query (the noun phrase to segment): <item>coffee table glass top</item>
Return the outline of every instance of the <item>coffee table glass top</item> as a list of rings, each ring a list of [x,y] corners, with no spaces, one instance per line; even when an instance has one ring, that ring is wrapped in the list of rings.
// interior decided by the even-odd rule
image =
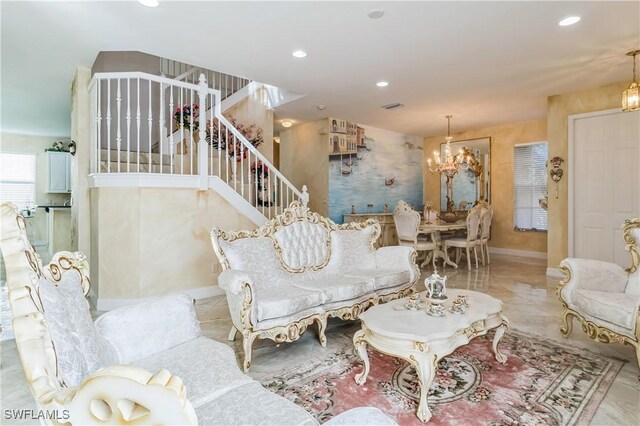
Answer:
[[[420,310],[409,310],[403,307],[408,303],[406,298],[396,300],[372,307],[360,315],[360,319],[368,329],[379,335],[400,339],[423,341],[446,338],[460,330],[470,326],[477,321],[485,319],[489,316],[502,312],[502,302],[486,294],[468,290],[456,289],[447,289],[448,299],[443,303],[447,309],[445,316],[435,317],[427,314],[422,303]],[[469,306],[465,313],[459,314],[449,312],[452,302],[459,294],[468,296]]]

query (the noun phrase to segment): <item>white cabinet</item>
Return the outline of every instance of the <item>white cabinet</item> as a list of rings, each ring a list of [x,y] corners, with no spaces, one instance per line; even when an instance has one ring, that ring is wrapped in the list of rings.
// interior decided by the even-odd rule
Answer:
[[[46,154],[47,180],[47,193],[70,193],[71,191],[70,173],[71,155],[67,152],[62,152],[48,151]]]

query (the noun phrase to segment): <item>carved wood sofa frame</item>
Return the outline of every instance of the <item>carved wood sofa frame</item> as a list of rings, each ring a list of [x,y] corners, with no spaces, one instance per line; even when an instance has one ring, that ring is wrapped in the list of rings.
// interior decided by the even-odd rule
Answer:
[[[26,379],[39,409],[61,417],[57,419],[45,419],[43,424],[104,424],[105,419],[118,418],[120,424],[138,424],[142,421],[148,424],[197,424],[195,412],[187,398],[182,380],[163,369],[154,374],[140,368],[128,365],[115,365],[104,368],[86,378],[78,387],[67,387],[59,376],[56,351],[49,333],[38,291],[37,282],[43,276],[57,284],[61,281],[64,274],[77,272],[81,277],[81,286],[86,297],[90,289],[89,269],[84,255],[79,252],[62,251],[55,254],[48,265],[43,266],[39,256],[27,239],[25,221],[13,204],[3,202],[0,206],[0,221],[2,228],[0,244],[7,274],[7,282],[13,319],[13,327],[18,352]]]
[[[567,338],[572,331],[573,327],[573,317],[577,318],[581,323],[583,331],[592,339],[602,343],[614,343],[627,344],[633,347],[635,351],[638,367],[640,370],[640,310],[636,312],[635,335],[631,335],[621,334],[588,320],[578,312],[568,307],[567,302],[563,299],[562,290],[571,280],[571,270],[567,266],[560,264],[559,269],[565,276],[556,289],[556,293],[560,299],[564,310],[562,319],[563,323],[560,332]],[[624,270],[629,274],[636,272],[640,267],[640,251],[638,247],[638,243],[632,234],[632,230],[640,227],[640,218],[631,220],[627,219],[621,227],[623,238],[626,244],[625,249],[630,253],[632,260],[631,265]]]
[[[251,317],[254,298],[249,282],[242,282],[243,300],[240,312],[240,325],[235,322],[230,331],[228,341],[234,341],[238,330],[242,335],[245,358],[243,364],[244,372],[248,372],[251,365],[253,343],[256,338],[272,340],[277,343],[297,341],[310,325],[316,323],[318,327],[318,337],[322,347],[326,347],[326,339],[325,332],[328,318],[339,318],[343,320],[357,320],[360,314],[372,306],[407,296],[415,291],[415,285],[418,280],[420,272],[416,262],[417,254],[414,249],[411,253],[409,261],[414,271],[414,279],[402,289],[382,295],[373,294],[369,299],[360,301],[350,306],[334,309],[311,315],[286,325],[263,329],[256,329]],[[371,226],[375,229],[370,238],[370,248],[376,250],[374,246],[380,235],[381,228],[377,220],[369,219],[363,222],[354,222],[338,224],[310,210],[296,200],[280,214],[258,228],[251,231],[228,232],[215,228],[211,233],[213,247],[224,271],[230,270],[230,264],[218,242],[218,238],[230,242],[240,239],[267,237],[272,238],[278,259],[286,271],[295,274],[304,273],[305,268],[297,269],[291,267],[282,259],[282,250],[273,237],[276,231],[297,221],[304,221],[322,226],[328,231],[327,246],[329,254],[323,263],[308,269],[319,270],[327,265],[331,257],[331,241],[330,232],[337,230],[362,230]]]

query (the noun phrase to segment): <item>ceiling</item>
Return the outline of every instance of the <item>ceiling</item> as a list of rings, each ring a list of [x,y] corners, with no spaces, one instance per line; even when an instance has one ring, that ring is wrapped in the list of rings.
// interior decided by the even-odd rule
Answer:
[[[277,109],[275,117],[299,122],[334,116],[364,124],[416,135],[436,135],[446,132],[445,114],[453,114],[452,131],[457,131],[545,117],[547,96],[631,79],[631,60],[624,53],[640,47],[640,2],[545,2],[169,2],[164,0],[155,10],[133,2],[1,2],[1,127],[3,131],[61,136],[70,135],[70,87],[76,66],[90,67],[99,51],[116,50],[137,50],[253,79],[306,95]],[[559,28],[557,21],[572,14],[583,17],[579,24]],[[297,60],[290,55],[294,49],[306,49],[309,57]],[[405,104],[404,108],[388,111],[379,107],[396,101]],[[370,19],[366,14],[373,9],[385,10],[381,19]],[[388,80],[389,87],[377,88],[377,80]],[[318,110],[317,105],[327,105],[324,111]]]

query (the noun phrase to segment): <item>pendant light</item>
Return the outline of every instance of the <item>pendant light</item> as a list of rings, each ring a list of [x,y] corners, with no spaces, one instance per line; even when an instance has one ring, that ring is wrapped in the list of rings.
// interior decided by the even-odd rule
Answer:
[[[636,81],[636,55],[640,54],[640,50],[636,50],[627,53],[627,55],[633,57],[633,80],[629,87],[623,92],[622,99],[622,111],[634,111],[640,109],[640,92],[638,83]]]

